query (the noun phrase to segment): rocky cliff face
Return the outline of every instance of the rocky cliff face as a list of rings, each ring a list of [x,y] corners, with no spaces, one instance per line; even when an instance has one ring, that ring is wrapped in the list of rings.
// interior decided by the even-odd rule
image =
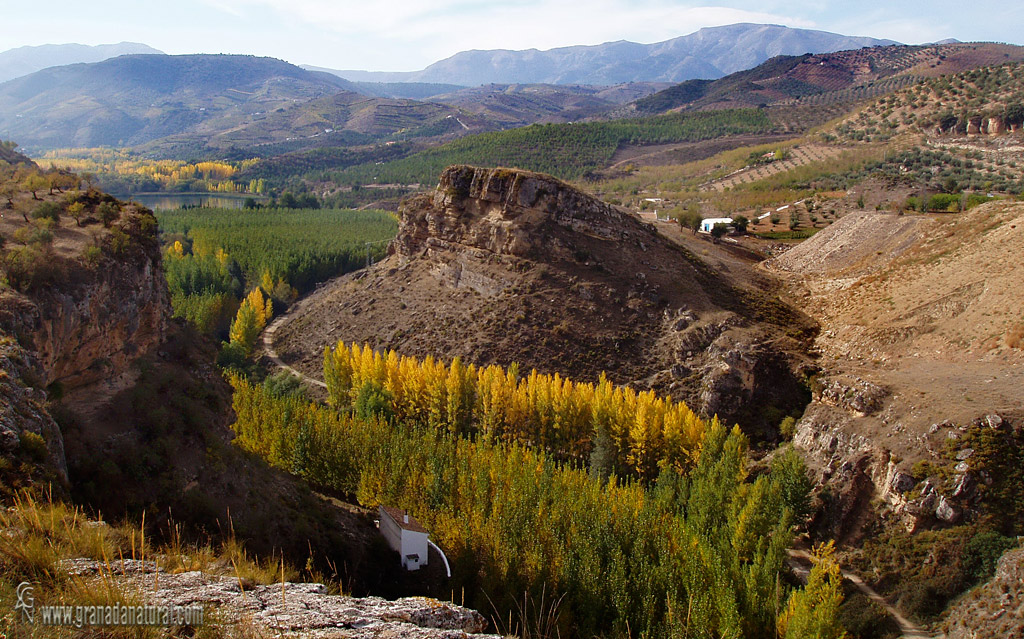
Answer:
[[[22,347],[10,336],[1,336],[0,341],[0,458],[12,459],[21,457],[27,461],[42,464],[43,468],[51,471],[58,484],[66,484],[68,479],[63,440],[60,429],[46,409],[46,393],[40,386],[45,374],[34,354]]]
[[[100,266],[76,273],[69,281],[32,292],[10,326],[14,332],[27,338],[45,372],[47,384],[60,383],[66,392],[100,383],[112,388],[127,375],[132,361],[155,348],[163,338],[170,315],[169,297],[166,281],[161,270],[159,253],[140,248],[127,252],[123,259],[107,259]]]
[[[0,333],[5,344],[0,358],[8,375],[3,381],[4,410],[2,414],[4,451],[15,452],[14,440],[25,442],[26,432],[42,436],[48,451],[49,466],[61,481],[67,481],[63,436],[44,407],[48,393],[74,393],[88,407],[129,386],[133,378],[131,362],[154,349],[163,340],[170,314],[168,294],[155,237],[156,221],[148,211],[126,207],[115,231],[121,241],[115,248],[109,235],[100,234],[102,249],[90,262],[82,258],[82,248],[92,241],[83,229],[61,230],[61,242],[48,258],[54,270],[47,281],[29,286],[23,293],[8,288],[0,296]]]
[[[388,259],[364,271],[338,279],[300,303],[274,335],[277,353],[312,376],[321,376],[323,347],[342,339],[362,342],[416,356],[455,357],[481,365],[518,363],[523,371],[532,368],[592,382],[603,372],[613,381],[670,394],[707,413],[757,429],[776,425],[759,412],[769,406],[786,413],[802,401],[795,343],[786,337],[786,330],[803,324],[800,315],[759,290],[738,290],[696,256],[632,216],[550,176],[519,170],[453,166],[443,171],[436,191],[412,197],[400,206],[401,223]],[[765,320],[769,308],[776,310],[775,323]]]

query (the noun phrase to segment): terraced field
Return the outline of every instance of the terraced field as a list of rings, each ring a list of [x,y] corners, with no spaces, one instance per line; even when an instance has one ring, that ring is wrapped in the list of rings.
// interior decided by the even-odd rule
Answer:
[[[785,171],[814,162],[830,159],[838,156],[843,151],[842,147],[818,145],[803,145],[792,148],[787,159],[763,165],[748,167],[720,179],[705,184],[700,187],[703,191],[720,191],[745,183],[754,182]]]

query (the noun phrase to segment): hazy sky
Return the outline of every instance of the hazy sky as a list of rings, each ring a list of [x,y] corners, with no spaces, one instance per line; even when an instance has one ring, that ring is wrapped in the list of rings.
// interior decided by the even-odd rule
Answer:
[[[338,69],[415,70],[465,49],[546,49],[577,44],[594,44],[621,39],[650,43],[688,34],[702,27],[744,22],[769,23],[890,39],[913,44],[949,38],[1024,43],[1024,3],[984,0],[967,3],[938,0],[863,0],[859,2],[823,0],[741,0],[707,4],[666,0],[227,0],[94,0],[50,0],[42,5],[0,0],[2,20],[0,51],[24,45],[73,42],[95,44],[125,41],[143,42],[169,53],[248,53]]]

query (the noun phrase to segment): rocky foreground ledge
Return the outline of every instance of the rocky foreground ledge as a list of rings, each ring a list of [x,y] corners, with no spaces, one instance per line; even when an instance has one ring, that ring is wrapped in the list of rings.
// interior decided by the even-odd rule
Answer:
[[[487,628],[487,621],[480,613],[454,604],[423,597],[405,598],[391,601],[376,597],[358,598],[328,594],[325,585],[314,583],[284,583],[248,586],[243,579],[208,574],[198,571],[171,573],[159,568],[154,562],[131,560],[113,562],[109,565],[90,560],[64,561],[63,566],[71,575],[87,579],[91,577],[114,583],[116,588],[127,593],[137,593],[147,605],[188,606],[204,606],[215,624],[244,625],[275,630],[280,635],[324,638],[381,639],[402,637],[408,639],[498,639],[497,635],[480,634]]]

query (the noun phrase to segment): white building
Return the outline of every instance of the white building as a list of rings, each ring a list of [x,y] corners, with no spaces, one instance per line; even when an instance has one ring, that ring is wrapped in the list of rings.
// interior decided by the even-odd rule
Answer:
[[[391,547],[399,553],[403,567],[411,571],[416,570],[428,564],[428,555],[429,533],[422,525],[405,511],[397,508],[380,505],[379,510],[379,528]]]
[[[730,218],[706,218],[701,221],[699,231],[703,233],[710,233],[716,224],[722,224],[731,225],[734,219]]]

